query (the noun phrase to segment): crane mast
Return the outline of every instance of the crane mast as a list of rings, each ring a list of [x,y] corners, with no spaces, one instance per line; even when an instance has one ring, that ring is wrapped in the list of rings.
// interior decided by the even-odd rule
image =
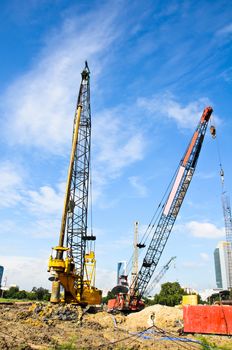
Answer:
[[[77,110],[79,105],[82,107],[78,133],[78,141],[76,147],[70,186],[69,201],[67,215],[67,238],[66,243],[70,250],[70,254],[74,261],[77,274],[82,280],[84,275],[84,259],[86,251],[86,246],[87,240],[95,240],[95,236],[87,236],[88,203],[89,177],[90,155],[91,125],[90,96],[89,71],[87,63],[86,66],[82,73],[82,79],[77,104]],[[76,118],[74,120],[74,125],[73,129],[75,130]]]
[[[231,209],[229,197],[226,191],[222,191],[222,203],[224,218],[227,247],[227,257],[228,275],[228,287],[231,291],[232,289],[232,222]]]
[[[140,270],[136,282],[134,282],[133,294],[131,296],[131,300],[140,300],[144,294],[155,270],[163,251],[182,204],[188,188],[193,176],[206,131],[209,120],[213,110],[211,107],[206,107],[204,110],[199,123],[195,131],[188,147],[181,161],[173,184],[170,192],[164,205],[159,219],[146,253]]]
[[[81,81],[74,120],[73,131],[72,146],[66,188],[59,240],[59,245],[53,249],[56,251],[56,258],[50,257],[48,270],[53,274],[53,281],[51,301],[56,302],[60,301],[59,290],[60,284],[62,284],[64,291],[64,301],[82,304],[99,304],[101,300],[101,291],[94,287],[95,273],[95,257],[93,245],[96,238],[92,233],[88,236],[87,229],[89,180],[91,133],[90,85],[90,70],[86,61],[85,67],[81,74]],[[64,260],[63,256],[65,252],[67,256]]]
[[[132,280],[131,284],[134,288],[137,279],[138,273],[138,227],[139,223],[136,221],[134,224],[134,245],[133,258],[132,265],[131,280]]]

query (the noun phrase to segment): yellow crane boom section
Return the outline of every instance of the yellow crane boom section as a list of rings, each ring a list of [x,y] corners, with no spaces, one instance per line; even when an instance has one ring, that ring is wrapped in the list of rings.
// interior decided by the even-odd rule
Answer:
[[[61,301],[60,296],[60,285],[61,283],[68,297],[65,298],[65,302],[70,302],[85,305],[96,305],[101,303],[102,292],[98,289],[92,286],[91,282],[95,280],[95,264],[96,266],[95,256],[93,251],[85,255],[85,272],[87,279],[83,281],[82,277],[75,273],[75,265],[72,258],[67,256],[64,260],[63,253],[68,251],[70,249],[64,246],[64,240],[67,216],[69,202],[71,182],[76,149],[81,116],[82,106],[78,105],[76,112],[74,131],[73,138],[70,161],[68,172],[67,182],[65,196],[61,225],[59,240],[59,245],[53,248],[56,252],[56,257],[50,256],[48,267],[48,271],[51,272],[54,277],[52,288],[51,301],[56,303]]]

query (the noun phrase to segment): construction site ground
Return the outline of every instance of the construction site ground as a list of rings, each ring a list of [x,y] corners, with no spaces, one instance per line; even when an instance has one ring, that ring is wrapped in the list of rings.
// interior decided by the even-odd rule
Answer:
[[[200,335],[180,334],[183,324],[182,313],[182,309],[178,307],[169,307],[158,305],[151,306],[138,313],[134,313],[127,316],[120,314],[112,315],[104,311],[100,311],[96,313],[83,312],[81,308],[71,305],[66,306],[36,303],[0,303],[0,349],[29,350],[34,349],[43,350],[47,349],[52,350],[70,349],[74,350],[97,349],[119,349],[124,350],[131,349],[155,349],[159,350],[166,349],[232,349],[232,337],[215,335]]]

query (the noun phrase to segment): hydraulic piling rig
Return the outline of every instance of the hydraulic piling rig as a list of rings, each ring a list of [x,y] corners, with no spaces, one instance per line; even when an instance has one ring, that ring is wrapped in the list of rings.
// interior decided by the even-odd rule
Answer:
[[[86,61],[85,67],[81,74],[81,81],[74,120],[73,131],[72,146],[69,166],[67,180],[64,204],[61,225],[59,240],[59,245],[53,248],[56,257],[50,256],[48,269],[51,273],[52,287],[51,302],[60,302],[60,284],[64,289],[64,295],[63,302],[74,303],[82,305],[93,305],[100,304],[102,292],[94,286],[95,282],[95,269],[96,265],[94,247],[96,238],[92,233],[88,234],[87,230],[88,210],[89,185],[90,179],[90,158],[91,136],[91,120],[90,97],[90,70]]]

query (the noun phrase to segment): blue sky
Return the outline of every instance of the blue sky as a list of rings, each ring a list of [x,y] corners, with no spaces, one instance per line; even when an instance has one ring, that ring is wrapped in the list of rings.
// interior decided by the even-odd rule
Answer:
[[[214,122],[216,126],[227,191],[231,193],[231,142],[232,125],[231,118],[232,54],[231,46],[232,32],[232,4],[227,1],[78,1],[77,5],[70,1],[52,0],[1,1],[1,28],[0,32],[1,48],[0,116],[1,120],[0,201],[1,228],[0,264],[4,265],[9,284],[15,284],[27,289],[42,285],[48,287],[46,268],[51,247],[57,244],[70,150],[73,117],[80,81],[80,73],[87,58],[91,73],[93,204],[93,227],[96,235],[97,281],[99,288],[110,289],[115,283],[117,261],[129,259],[132,253],[134,220],[140,222],[140,236],[150,220],[179,163],[205,106],[210,105],[214,108]],[[200,289],[215,287],[213,251],[218,241],[224,239],[220,181],[216,141],[212,140],[208,131],[199,159],[198,166],[174,228],[160,262],[158,270],[173,256],[177,256],[175,269],[171,267],[162,281],[178,281],[183,285]]]

